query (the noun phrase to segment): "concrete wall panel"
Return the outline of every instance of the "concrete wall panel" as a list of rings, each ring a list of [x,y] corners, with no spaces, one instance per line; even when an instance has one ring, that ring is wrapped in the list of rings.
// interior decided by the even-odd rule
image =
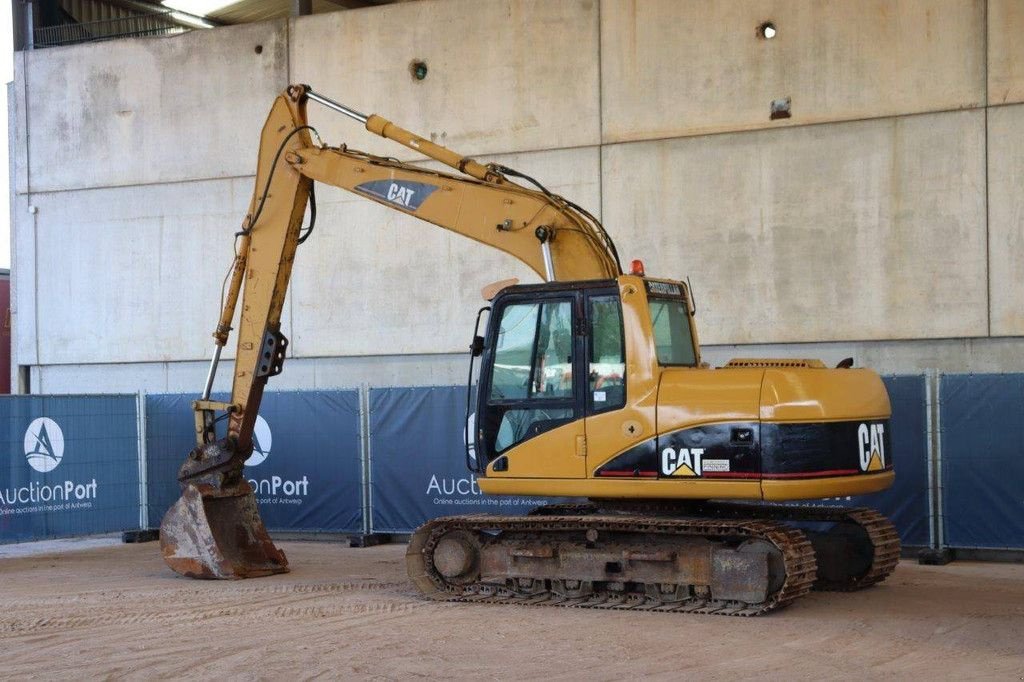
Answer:
[[[287,51],[286,23],[272,22],[188,33],[160,39],[145,38],[27,52],[28,115],[32,121],[30,183],[33,192],[250,175],[255,165],[259,134],[274,97],[286,85]]]
[[[370,356],[339,358],[319,358],[305,362],[311,365],[313,370],[312,385],[318,388],[336,388],[366,384],[370,386],[420,386],[465,384],[468,366],[468,347],[459,353],[445,354],[391,356]],[[471,335],[471,330],[467,327],[467,333]]]
[[[603,149],[604,220],[624,259],[646,258],[649,273],[673,277],[691,275],[696,288],[703,341],[708,344],[975,336],[987,334],[985,224],[984,111],[968,111],[828,125],[609,146]]]
[[[232,259],[232,236],[245,212],[251,191],[251,178],[32,195],[36,207],[36,250],[39,360],[40,364],[185,360],[209,357],[214,343],[210,337],[220,309],[221,284]]]
[[[988,69],[988,104],[995,105],[1020,102],[1024,101],[1024,42],[1020,39],[1024,30],[1024,4],[1018,0],[988,0]]]
[[[1024,116],[1024,105],[991,108],[988,113],[989,241],[989,280],[992,335],[1024,335],[1024,226]]]
[[[407,386],[454,385],[465,383],[468,357],[462,352],[455,354],[396,356],[372,356],[341,358],[298,358],[287,361],[284,373],[269,380],[268,391],[353,388],[363,384],[378,387]],[[201,394],[208,366],[205,362],[162,362],[158,363],[50,365],[33,366],[33,391],[38,393],[61,394],[107,392],[188,393]],[[230,361],[222,364],[214,386],[214,392],[230,391],[233,365]]]
[[[12,365],[29,365],[38,363],[36,319],[37,291],[34,265],[36,256],[34,216],[29,212],[29,197],[25,195],[14,195],[11,204],[11,232],[12,258],[11,281]]]
[[[291,79],[310,84],[325,95],[365,113],[377,113],[407,129],[467,155],[594,145],[599,143],[598,0],[505,0],[499,1],[449,0],[400,3],[365,11],[336,12],[293,20],[291,38]],[[356,123],[314,104],[309,105],[310,120],[328,141],[403,159],[423,158],[396,144],[371,136]],[[417,59],[428,65],[427,77],[419,82],[411,76],[410,64]]]
[[[930,0],[707,0],[603,0],[601,10],[603,141],[613,142],[854,119],[962,108],[985,103],[984,2],[980,0],[935,3]],[[772,121],[769,117],[771,101],[791,97],[792,118]],[[779,31],[771,41],[757,36],[757,27],[770,20]]]
[[[518,277],[524,282],[538,282],[538,277],[512,257],[346,192],[318,185],[318,232],[298,251],[293,278],[294,335],[291,347],[297,357],[354,355],[457,353],[469,347],[476,310],[484,304],[479,292],[484,285],[509,277]],[[571,198],[584,207],[595,211],[600,204],[598,148],[585,148],[499,156],[496,160],[537,178],[555,192]]]
[[[65,365],[39,366],[32,378],[32,392],[55,395],[82,393],[135,393],[141,391],[152,393],[164,392],[163,387],[166,383],[167,366],[163,363],[143,363],[145,364],[91,365]],[[201,394],[203,377],[199,377],[197,386],[193,390],[197,395]]]
[[[14,64],[14,79],[8,88],[8,139],[11,168],[11,185],[15,193],[24,193],[28,191],[28,171],[29,167],[28,146],[25,76],[26,52],[15,53]]]

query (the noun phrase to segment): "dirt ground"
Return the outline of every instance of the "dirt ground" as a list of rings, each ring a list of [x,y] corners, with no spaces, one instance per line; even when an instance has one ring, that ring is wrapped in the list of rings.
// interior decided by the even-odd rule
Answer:
[[[290,574],[240,582],[199,582],[178,577],[163,565],[157,544],[125,545],[26,557],[0,558],[0,678],[217,677],[252,679],[299,678],[399,679],[426,678],[609,680],[643,676],[653,678],[884,678],[899,677],[1024,679],[1024,565],[956,563],[943,567],[927,567],[904,561],[886,583],[857,594],[816,593],[773,615],[755,619],[538,607],[433,603],[418,599],[404,579],[404,544],[357,549],[332,543],[281,542],[294,568]]]

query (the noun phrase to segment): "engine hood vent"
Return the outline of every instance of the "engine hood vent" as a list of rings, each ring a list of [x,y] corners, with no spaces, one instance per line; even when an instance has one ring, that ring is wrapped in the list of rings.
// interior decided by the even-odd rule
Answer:
[[[825,369],[826,367],[819,359],[805,359],[791,358],[785,359],[763,358],[733,358],[723,368],[806,368]]]

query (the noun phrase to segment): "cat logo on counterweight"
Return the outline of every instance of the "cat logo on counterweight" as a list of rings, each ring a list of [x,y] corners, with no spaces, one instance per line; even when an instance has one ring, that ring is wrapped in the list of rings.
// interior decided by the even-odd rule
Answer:
[[[870,424],[861,423],[858,430],[859,461],[861,472],[882,471],[886,466],[886,458],[884,438],[884,424]]]

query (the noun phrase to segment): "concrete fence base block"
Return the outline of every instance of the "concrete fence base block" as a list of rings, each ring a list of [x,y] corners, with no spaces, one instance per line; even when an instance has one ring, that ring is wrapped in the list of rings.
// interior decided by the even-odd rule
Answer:
[[[151,542],[159,540],[159,529],[138,529],[136,530],[127,530],[122,533],[122,543],[138,543]]]
[[[928,548],[921,550],[918,554],[918,562],[922,565],[938,565],[940,566],[948,564],[956,559],[956,554],[954,550],[950,548]]]
[[[370,547],[383,544],[388,544],[392,542],[392,535],[383,533],[371,533],[367,534],[363,534],[350,536],[349,540],[350,544],[349,547],[358,548]]]

